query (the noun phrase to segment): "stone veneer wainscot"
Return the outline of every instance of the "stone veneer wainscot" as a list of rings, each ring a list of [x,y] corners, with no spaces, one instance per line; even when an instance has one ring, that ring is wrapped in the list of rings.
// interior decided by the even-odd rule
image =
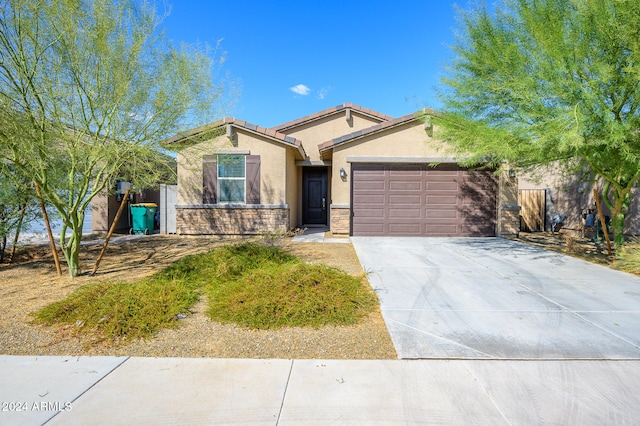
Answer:
[[[286,231],[290,229],[290,214],[288,205],[177,205],[176,210],[177,233],[187,235],[215,234],[220,235],[248,235],[279,231]]]

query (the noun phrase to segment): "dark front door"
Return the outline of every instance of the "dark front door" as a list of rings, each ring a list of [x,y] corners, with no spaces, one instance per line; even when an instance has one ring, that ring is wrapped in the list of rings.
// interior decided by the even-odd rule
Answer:
[[[327,220],[328,201],[327,196],[327,168],[305,168],[303,171],[303,207],[303,223],[306,225],[327,225]]]

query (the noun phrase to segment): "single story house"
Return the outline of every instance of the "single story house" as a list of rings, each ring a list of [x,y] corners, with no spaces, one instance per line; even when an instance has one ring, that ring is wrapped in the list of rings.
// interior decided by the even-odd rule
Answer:
[[[498,176],[490,170],[470,170],[459,165],[455,158],[447,157],[443,145],[434,139],[430,121],[424,119],[431,111],[426,110],[396,118],[349,103],[345,103],[271,128],[266,128],[233,118],[226,118],[165,140],[165,145],[178,152],[178,193],[176,209],[177,234],[256,234],[316,226],[329,228],[334,235],[373,236],[515,236],[518,231],[517,181],[506,174]]]

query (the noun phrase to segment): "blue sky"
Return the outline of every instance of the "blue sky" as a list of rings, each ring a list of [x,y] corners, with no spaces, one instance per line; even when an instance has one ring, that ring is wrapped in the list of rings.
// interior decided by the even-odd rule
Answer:
[[[262,1],[174,0],[163,27],[171,40],[214,45],[221,39],[220,51],[224,51],[226,59],[220,75],[228,74],[239,81],[241,92],[234,107],[224,113],[265,127],[274,126],[345,102],[349,102],[396,117],[427,107],[439,107],[433,89],[439,85],[443,67],[452,55],[450,47],[454,40],[455,13],[454,2],[446,0],[348,1]],[[463,7],[467,2],[463,0],[457,3]]]

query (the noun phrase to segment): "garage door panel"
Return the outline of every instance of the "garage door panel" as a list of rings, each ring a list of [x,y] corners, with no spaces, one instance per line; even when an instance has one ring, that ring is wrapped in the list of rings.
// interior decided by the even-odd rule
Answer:
[[[354,187],[354,190],[359,191],[385,191],[385,180],[359,181],[353,183]]]
[[[457,204],[458,199],[457,195],[443,196],[429,196],[429,194],[426,198],[426,203],[428,206],[433,205],[445,205],[449,206]]]
[[[353,164],[352,195],[353,210],[352,223],[352,235],[399,235],[450,236],[495,236],[497,189],[497,181],[491,172],[470,172],[453,164],[443,164],[433,168],[423,165],[415,165]]]
[[[417,208],[395,209],[392,208],[388,210],[389,215],[389,219],[405,218],[418,219],[422,218],[422,213],[421,209]]]
[[[430,174],[428,173],[425,180],[428,182],[458,182],[458,175],[454,172],[446,172],[435,174],[432,171]]]
[[[353,231],[354,235],[369,236],[379,236],[385,234],[384,226],[379,223],[374,223],[362,222],[364,223],[354,224]]]
[[[407,223],[402,222],[398,223],[394,222],[388,224],[387,232],[391,235],[420,235],[421,227],[420,223],[412,222],[405,222]]]
[[[459,186],[457,182],[453,181],[429,181],[426,185],[426,191],[453,191],[458,192]]]
[[[398,176],[414,176],[420,178],[423,174],[423,166],[419,165],[412,165],[406,166],[387,166],[389,176],[397,177]]]
[[[382,208],[370,208],[362,209],[354,209],[354,217],[370,219],[369,218],[385,218],[385,210]]]
[[[385,194],[363,194],[361,195],[354,195],[353,200],[354,198],[354,206],[363,205],[383,205],[385,202]]]
[[[390,194],[388,198],[388,202],[390,206],[395,206],[399,204],[408,205],[414,205],[419,206],[421,205],[422,197],[420,194],[416,195],[402,195]]]
[[[427,219],[454,219],[458,218],[459,214],[458,210],[444,209],[441,210],[427,209],[425,215]]]
[[[403,180],[401,181],[389,181],[388,188],[392,191],[398,191],[402,192],[411,191],[423,191],[423,183],[420,181],[411,181]]]

